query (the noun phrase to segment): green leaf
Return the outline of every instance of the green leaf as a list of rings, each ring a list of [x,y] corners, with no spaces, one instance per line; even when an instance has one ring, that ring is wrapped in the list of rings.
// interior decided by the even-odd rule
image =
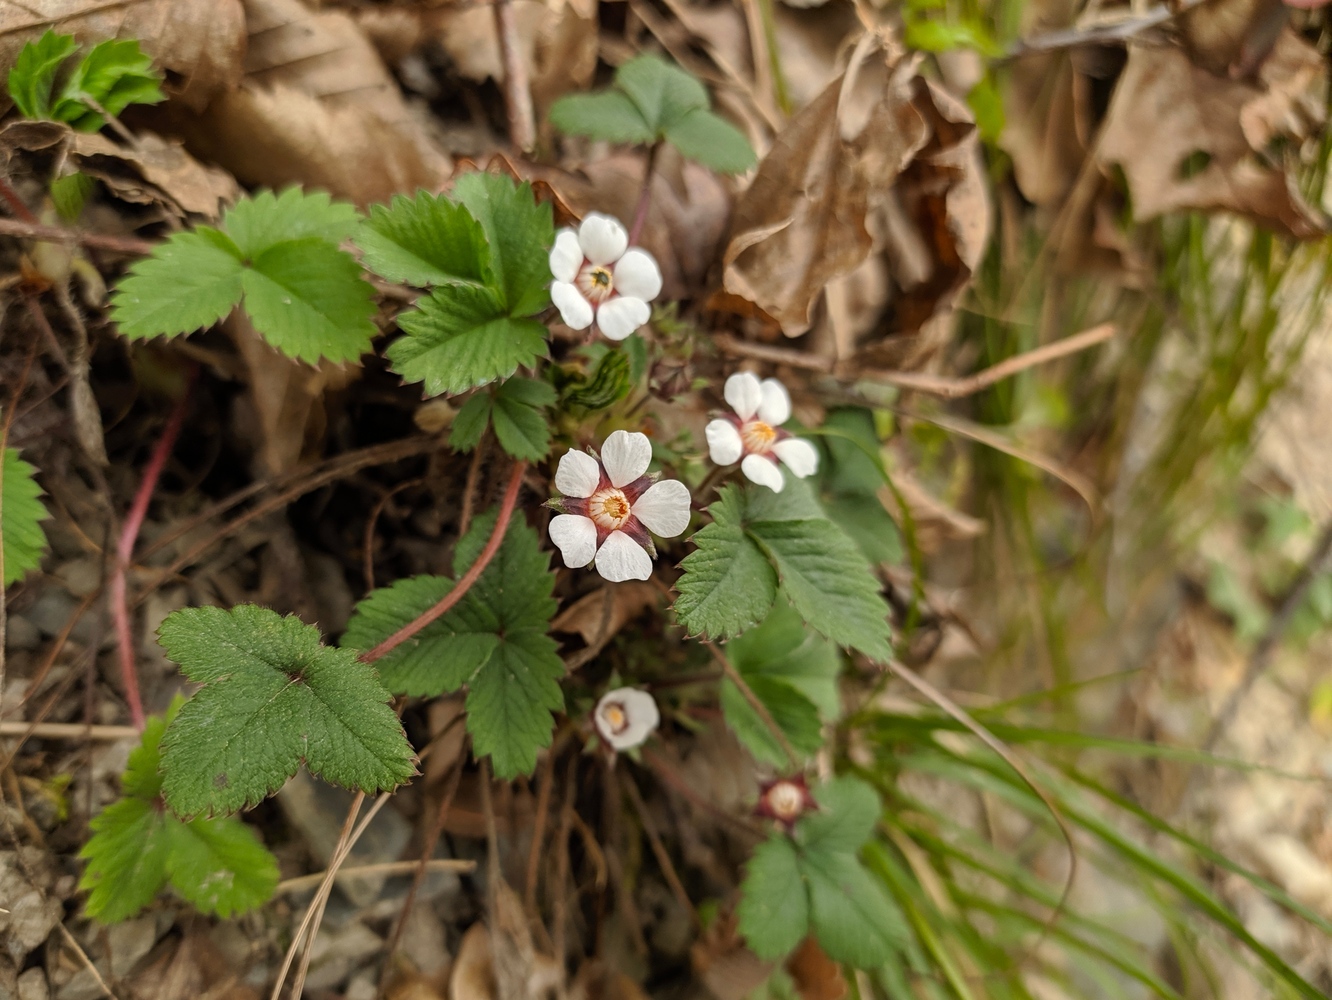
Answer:
[[[491,393],[482,391],[474,394],[465,402],[455,417],[450,430],[449,446],[455,450],[466,453],[476,447],[489,424],[493,403]]]
[[[161,808],[159,793],[161,788],[159,744],[169,722],[175,718],[183,702],[177,698],[165,718],[149,718],[139,746],[132,751],[122,782],[123,798],[102,811],[90,824],[94,834],[79,855],[89,862],[79,886],[88,891],[87,912],[106,924],[128,918],[150,903],[166,882],[201,912],[227,917],[259,906],[270,898],[279,880],[276,860],[261,844],[253,829],[232,816],[183,822]]]
[[[520,520],[513,521],[494,559],[454,608],[377,662],[384,684],[395,693],[431,697],[467,686],[467,725],[477,757],[490,755],[495,773],[505,780],[533,770],[538,749],[549,745],[554,724],[553,713],[564,707],[559,681],[565,671],[554,642],[546,633],[557,604],[553,598],[554,577],[535,531]],[[373,592],[358,605],[342,640],[342,646],[368,650],[441,599],[454,587],[452,579],[418,575]],[[496,511],[478,518],[457,546],[455,571],[463,574],[478,556],[494,528]]]
[[[837,680],[842,668],[841,657],[835,645],[818,635],[808,631],[799,615],[786,600],[779,600],[762,624],[726,644],[726,655],[744,677],[762,676],[785,682],[798,690],[815,705],[824,720],[833,721],[839,717],[841,709]]]
[[[549,304],[549,285],[552,279],[547,255],[554,242],[553,210],[548,203],[537,204],[530,183],[517,184],[507,176],[478,172],[464,175],[456,183],[453,190],[454,199],[465,207],[480,224],[489,243],[493,287],[500,292],[504,311],[512,317],[525,317],[540,311]]]
[[[777,594],[777,575],[764,554],[743,529],[744,497],[737,487],[727,486],[721,492],[720,499],[707,508],[714,521],[696,533],[692,539],[698,549],[682,561],[683,574],[677,582],[678,597],[675,604],[675,613],[689,633],[720,639],[736,636],[763,619],[772,607]]]
[[[812,701],[791,685],[775,679],[759,675],[745,678],[748,685],[796,750],[810,757],[823,745],[819,713]],[[784,749],[771,730],[733,682],[726,678],[720,687],[720,703],[726,723],[757,761],[782,768],[790,765]]]
[[[880,816],[881,808],[879,797],[869,785],[858,779],[846,776],[834,778],[813,791],[814,797],[820,809],[805,814],[796,830],[796,840],[806,852],[815,853],[840,852],[854,854],[869,839]]]
[[[36,42],[28,42],[22,48],[8,77],[8,89],[16,107],[23,116],[34,119],[46,119],[51,117],[51,99],[55,80],[62,64],[78,47],[73,36],[58,34],[49,28]]]
[[[592,411],[606,408],[628,395],[633,383],[632,364],[628,349],[622,350],[605,350],[589,375],[576,379],[565,386],[562,393],[566,405]],[[641,339],[633,335],[628,341],[641,344]]]
[[[746,874],[741,888],[742,897],[737,907],[739,928],[750,948],[763,960],[777,960],[793,950],[807,935],[809,928],[809,901],[796,848],[786,836],[775,833],[755,849],[746,867]]]
[[[244,271],[240,252],[228,236],[211,227],[201,227],[194,231],[177,233],[153,249],[150,255],[135,262],[126,277],[119,282],[111,300],[111,317],[123,335],[132,340],[164,335],[168,337],[210,327],[228,315],[242,297],[242,276]]]
[[[421,190],[414,198],[396,195],[389,206],[375,205],[357,232],[355,242],[362,249],[367,267],[387,280],[423,287],[451,283],[489,284],[493,279],[489,269],[490,250],[485,231],[464,206]]]
[[[3,481],[0,485],[0,534],[3,544],[3,586],[7,587],[38,566],[47,547],[47,539],[40,524],[50,516],[39,498],[44,492],[35,479],[36,470],[32,465],[22,460],[18,449],[5,448],[3,463]]]
[[[416,774],[412,750],[372,668],[360,662],[352,651],[322,646],[317,628],[253,605],[240,605],[229,611],[214,607],[184,609],[168,616],[158,630],[160,642],[188,679],[204,684],[171,725],[162,743],[163,792],[172,810],[181,816],[229,812],[255,803],[278,789],[304,762],[312,773],[337,784],[369,792],[396,787]]]
[[[112,116],[117,116],[132,104],[155,104],[166,100],[161,88],[162,74],[153,68],[151,58],[144,53],[136,39],[109,39],[95,45],[76,66],[63,87],[52,111],[52,118],[67,122],[75,129],[92,132],[101,129],[106,123],[101,114],[91,106],[93,101]]]
[[[851,854],[806,852],[802,857],[801,870],[808,886],[811,922],[820,945],[831,959],[861,968],[872,968],[884,962],[908,940],[908,931],[904,917],[881,883]]]
[[[61,219],[68,223],[76,222],[95,187],[93,177],[78,171],[54,178],[50,183],[49,191],[53,205]]]
[[[997,58],[1003,54],[1003,47],[997,43],[988,29],[982,22],[969,18],[951,22],[940,20],[908,19],[903,39],[908,47],[919,51],[944,52],[959,49],[972,49],[991,58]]]
[[[373,288],[361,278],[361,268],[352,257],[317,235],[275,244],[256,255],[242,275],[245,308],[254,326],[272,346],[288,356],[313,364],[323,357],[336,362],[353,361],[371,350],[372,339],[379,330],[371,319],[376,311]]]
[[[885,484],[883,476],[872,456],[877,455],[882,447],[874,425],[874,418],[871,410],[855,407],[844,407],[828,411],[822,427],[830,433],[821,439],[828,454],[820,469],[823,489],[831,493],[875,496]]]
[[[720,172],[736,174],[752,168],[757,162],[757,157],[747,138],[736,127],[705,108],[700,107],[688,112],[684,117],[665,128],[665,137],[686,157]]]
[[[615,75],[615,85],[625,92],[637,107],[646,123],[658,134],[663,133],[694,109],[707,109],[710,103],[706,89],[696,78],[679,67],[652,54],[642,54],[621,65]]]
[[[560,98],[551,106],[548,117],[551,124],[561,132],[571,135],[582,135],[615,143],[648,144],[656,138],[656,130],[645,121],[637,106],[625,93],[614,89],[591,94],[571,94]]]
[[[222,227],[234,241],[241,258],[250,261],[281,243],[315,237],[336,246],[357,232],[361,223],[359,214],[352,204],[332,200],[326,192],[316,191],[307,193],[296,187],[290,187],[278,194],[266,190],[242,199],[223,214]]]
[[[398,322],[405,335],[390,346],[386,353],[396,372],[407,382],[423,382],[426,394],[457,393],[512,375],[519,366],[531,366],[545,351],[546,328],[536,321],[505,316],[504,305],[492,289],[467,286],[442,286],[418,302],[416,308],[399,316]]]
[[[529,461],[539,461],[549,453],[551,436],[549,424],[542,408],[555,403],[556,394],[548,383],[522,378],[511,378],[500,385],[494,393],[492,419],[496,435],[502,448],[511,456]]]
[[[866,559],[873,565],[899,565],[907,558],[900,529],[877,496],[857,494],[842,494],[824,498],[824,506],[830,520],[842,529],[856,544]]]

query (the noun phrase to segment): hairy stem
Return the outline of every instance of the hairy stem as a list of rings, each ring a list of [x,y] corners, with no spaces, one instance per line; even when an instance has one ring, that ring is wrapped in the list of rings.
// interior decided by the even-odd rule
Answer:
[[[451,609],[475,583],[497,552],[505,536],[515,508],[518,495],[527,466],[526,461],[517,461],[513,467],[492,534],[477,559],[452,589],[434,606],[360,657],[363,662],[372,663],[382,658],[402,643],[411,638]]]
[[[769,711],[731,662],[716,646],[710,643],[704,643],[723,671],[725,677],[735,684],[747,702],[768,728],[788,758],[793,768],[797,771],[803,770],[804,764],[803,758],[799,756],[787,737]]]
[[[0,176],[0,197],[8,206],[11,212],[19,218],[23,223],[32,224],[38,224],[39,220],[23,201],[6,177]]]
[[[122,680],[133,726],[140,730],[144,729],[145,720],[138,680],[134,648],[134,640],[127,597],[127,572],[132,560],[134,547],[158,481],[182,427],[190,396],[190,385],[176,403],[155,446],[121,530],[109,588],[112,615],[117,638]],[[189,376],[191,385],[194,377],[193,370]]]
[[[53,243],[74,244],[137,256],[147,255],[158,244],[133,237],[121,237],[90,233],[58,226],[41,224],[24,206],[26,214],[20,219],[0,219],[0,236],[36,239]],[[0,178],[0,195],[8,201],[6,190],[12,195],[12,189]]]
[[[656,162],[661,144],[660,140],[650,146],[645,167],[644,179],[629,232],[628,241],[629,245],[637,245],[646,221],[651,201],[651,195]]]

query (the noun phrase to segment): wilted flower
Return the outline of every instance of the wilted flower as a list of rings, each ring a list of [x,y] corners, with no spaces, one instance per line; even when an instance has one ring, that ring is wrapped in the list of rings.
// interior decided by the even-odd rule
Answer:
[[[784,777],[762,783],[760,787],[760,795],[755,811],[757,815],[773,819],[782,824],[789,830],[802,815],[817,807],[803,775]]]
[[[566,325],[575,330],[585,329],[594,322],[606,337],[615,341],[623,340],[649,320],[651,312],[648,304],[660,293],[662,282],[660,269],[651,254],[639,248],[627,249],[628,235],[622,224],[612,217],[598,213],[589,213],[576,231],[569,227],[558,232],[549,260],[554,280],[551,289],[551,297]]]
[[[690,519],[690,492],[684,484],[674,480],[659,480],[646,474],[651,458],[651,443],[645,434],[618,430],[606,437],[599,460],[584,452],[570,450],[561,458],[554,481],[562,496],[548,503],[560,513],[549,522],[550,539],[559,547],[566,567],[581,568],[595,561],[597,571],[608,581],[649,580],[656,551],[648,531],[662,537],[675,537],[684,531]]]
[[[785,481],[777,463],[779,458],[797,478],[805,478],[818,470],[818,451],[810,442],[793,436],[779,427],[791,417],[791,402],[787,390],[778,380],[771,378],[761,381],[754,375],[748,372],[731,375],[725,383],[724,396],[736,415],[711,420],[705,430],[712,462],[725,466],[741,460],[741,470],[749,480],[781,493]]]
[[[646,692],[634,688],[624,687],[607,692],[599,701],[592,715],[598,732],[613,749],[620,751],[640,746],[658,726],[660,721],[659,710],[653,697]]]

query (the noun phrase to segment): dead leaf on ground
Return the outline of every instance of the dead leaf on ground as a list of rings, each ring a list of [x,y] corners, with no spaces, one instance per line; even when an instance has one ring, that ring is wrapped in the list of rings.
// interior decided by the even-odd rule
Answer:
[[[1301,197],[1289,172],[1266,156],[1266,147],[1275,134],[1299,141],[1306,134],[1300,121],[1312,106],[1303,98],[1312,88],[1321,94],[1327,79],[1317,52],[1288,32],[1279,41],[1260,84],[1218,77],[1191,63],[1180,48],[1134,46],[1109,108],[1099,151],[1102,165],[1121,164],[1132,195],[1135,220],[1143,220],[1174,211],[1231,211],[1298,238],[1311,239],[1326,231],[1326,220]],[[1268,140],[1255,149],[1254,139]]]
[[[110,38],[139,39],[142,47],[168,74],[167,91],[193,110],[201,110],[217,92],[236,85],[241,78],[245,47],[245,17],[240,0],[206,0],[197,3],[178,0],[125,0],[109,3],[104,0],[28,0],[0,4],[0,65],[12,65],[23,45],[40,37],[48,28],[74,36],[85,47]],[[0,111],[11,105],[6,91],[0,95]]]
[[[762,960],[746,947],[737,929],[737,919],[732,911],[719,916],[690,948],[690,958],[693,971],[717,1000],[744,1000],[768,979],[775,963]]]
[[[839,965],[830,959],[813,937],[807,937],[786,962],[786,968],[793,978],[798,993],[802,1000],[841,1000],[850,991]]]
[[[649,583],[632,582],[603,587],[584,596],[562,611],[551,623],[551,630],[564,633],[575,633],[581,636],[588,647],[599,647],[645,609],[655,605],[659,598],[658,592]]]
[[[249,44],[242,85],[219,96],[202,115],[178,115],[172,120],[193,152],[226,168],[245,184],[277,187],[297,183],[322,189],[364,205],[416,187],[437,188],[448,174],[447,156],[432,143],[374,48],[347,13],[331,10],[313,11],[297,0],[245,0]]]
[[[119,145],[101,134],[75,133],[71,135],[70,159],[80,171],[102,181],[115,197],[128,203],[165,205],[180,216],[192,215],[215,221],[223,208],[239,199],[240,189],[233,177],[224,171],[201,164],[186,152],[181,144],[149,132],[137,134],[134,148]]]
[[[1059,205],[1072,188],[1087,154],[1086,135],[1078,126],[1084,119],[1078,112],[1088,99],[1086,80],[1076,72],[1070,54],[1050,53],[1021,59],[1011,67],[1004,97],[1004,128],[999,138],[999,146],[1012,157],[1015,180],[1024,197],[1038,206]]]

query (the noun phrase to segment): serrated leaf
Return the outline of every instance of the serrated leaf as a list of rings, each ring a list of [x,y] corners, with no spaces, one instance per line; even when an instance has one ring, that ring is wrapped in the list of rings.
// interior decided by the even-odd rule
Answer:
[[[908,934],[904,917],[879,880],[851,854],[806,854],[801,858],[801,870],[807,884],[810,903],[810,922],[822,948],[831,959],[865,969],[880,965],[908,940]]]
[[[389,206],[375,205],[357,232],[355,242],[363,250],[366,267],[388,280],[424,287],[459,282],[485,284],[492,280],[489,266],[490,250],[484,229],[464,206],[421,190],[412,198],[395,195]]]
[[[880,816],[881,806],[879,797],[869,785],[859,779],[843,776],[832,779],[815,789],[813,794],[819,808],[806,814],[797,827],[796,840],[805,851],[813,853],[841,852],[854,854],[869,838]]]
[[[278,882],[277,862],[259,841],[254,831],[236,818],[196,819],[185,824],[160,807],[159,744],[168,724],[177,715],[182,701],[176,700],[165,718],[149,718],[139,745],[132,751],[122,782],[123,797],[92,820],[93,835],[80,854],[89,862],[79,886],[89,892],[87,912],[107,924],[132,916],[151,902],[168,880],[178,893],[202,912],[225,917],[257,907],[270,898]]]
[[[536,321],[505,316],[504,305],[492,289],[467,286],[443,287],[417,302],[416,308],[400,315],[397,322],[405,335],[391,345],[386,353],[396,371],[406,382],[423,382],[426,395],[457,393],[512,375],[519,366],[530,366],[545,350],[546,327]]]
[[[40,119],[50,118],[52,109],[52,92],[56,77],[63,63],[78,47],[73,36],[58,34],[49,28],[37,41],[26,43],[20,51],[8,76],[8,90],[19,112],[27,118]]]
[[[790,684],[768,677],[758,675],[744,678],[750,689],[764,706],[795,750],[809,756],[817,752],[823,744],[819,714],[813,702]],[[790,764],[784,749],[772,731],[734,683],[727,678],[721,684],[719,700],[726,723],[757,761],[781,768]]]
[[[224,213],[222,227],[234,242],[242,258],[248,261],[281,243],[315,236],[335,246],[356,233],[360,223],[360,216],[355,207],[347,202],[334,201],[325,191],[305,192],[297,187],[290,187],[277,194],[266,190],[242,199]]]
[[[828,517],[854,541],[871,565],[896,565],[902,563],[906,557],[900,529],[876,495],[842,494],[825,498],[824,505]]]
[[[757,156],[747,138],[734,126],[706,108],[699,107],[692,110],[679,120],[666,127],[664,135],[684,156],[720,172],[736,174],[751,169],[757,162]]]
[[[502,448],[511,456],[529,461],[537,461],[549,454],[551,435],[548,419],[542,409],[555,402],[556,396],[553,388],[547,383],[525,378],[511,378],[500,385],[494,394],[491,417],[496,435]]]
[[[656,137],[656,130],[646,121],[636,104],[624,93],[614,89],[591,94],[571,94],[560,98],[551,106],[548,117],[554,127],[565,134],[581,135],[616,143],[651,143]]]
[[[744,530],[744,496],[737,487],[723,487],[719,500],[707,508],[714,521],[692,536],[697,550],[685,558],[681,565],[684,572],[677,582],[676,615],[689,633],[721,639],[735,636],[764,619],[772,607],[777,593],[777,576],[767,558]]]
[[[209,227],[201,227],[194,231],[177,233],[153,249],[150,255],[135,262],[126,277],[119,282],[111,300],[111,317],[123,335],[133,340],[161,336],[173,336],[209,327],[224,318],[241,300],[243,267],[240,252],[227,235]]]
[[[464,206],[483,228],[490,247],[490,264],[494,288],[500,292],[504,310],[512,317],[525,317],[544,309],[549,303],[549,285],[551,281],[548,253],[554,242],[554,226],[551,205],[536,202],[530,183],[517,184],[507,176],[478,172],[466,174],[457,181],[452,192],[455,200]]]
[[[242,274],[244,306],[256,330],[272,346],[288,356],[313,364],[324,358],[335,362],[354,361],[371,350],[372,339],[378,331],[372,319],[376,310],[373,287],[361,278],[361,269],[354,259],[320,236],[310,236],[278,243],[260,252]]]
[[[3,543],[3,586],[7,587],[38,566],[47,547],[47,540],[40,523],[50,516],[40,500],[43,491],[35,478],[36,471],[32,465],[21,459],[19,450],[7,447],[4,452],[3,482],[0,486],[0,533]]]
[[[663,133],[672,125],[680,121],[692,110],[709,108],[708,94],[700,81],[679,67],[651,54],[642,54],[620,65],[615,76],[615,84],[628,95],[655,133]]]
[[[465,402],[456,415],[450,429],[449,446],[457,451],[467,453],[477,446],[489,423],[492,409],[492,398],[489,392],[477,392]]]
[[[776,832],[755,849],[746,867],[746,874],[741,887],[742,897],[737,907],[738,927],[750,948],[762,959],[775,960],[790,952],[805,938],[809,928],[809,900],[801,872],[796,848],[787,837]]]
[[[808,630],[800,616],[786,600],[779,600],[762,624],[726,644],[726,655],[744,677],[761,676],[788,683],[811,701],[825,720],[832,721],[839,717],[841,709],[837,683],[843,662],[835,644]]]
[[[142,51],[137,39],[109,39],[96,44],[72,71],[52,109],[52,118],[69,123],[73,128],[84,131],[97,131],[106,124],[101,114],[94,109],[90,101],[99,105],[110,115],[117,116],[132,104],[155,104],[166,100],[161,87],[162,75],[154,69],[151,58]]]
[[[533,770],[538,749],[549,745],[554,722],[552,713],[564,707],[559,681],[565,671],[555,643],[546,633],[557,603],[553,599],[554,576],[534,530],[515,519],[492,562],[454,608],[377,662],[382,680],[391,691],[416,696],[433,696],[468,687],[467,724],[477,756],[490,756],[495,773],[505,779]],[[341,642],[346,647],[368,650],[444,597],[455,584],[447,577],[417,576],[375,591],[358,605]],[[455,571],[461,574],[475,561],[494,527],[496,511],[480,516],[457,546]]]
[[[277,790],[304,762],[311,773],[337,784],[369,792],[396,787],[415,775],[413,752],[373,670],[348,650],[323,646],[317,628],[253,605],[240,605],[229,611],[214,607],[184,609],[168,616],[158,630],[160,643],[189,679],[204,684],[171,725],[162,743],[163,791],[168,805],[180,816],[228,812],[250,805]]]

